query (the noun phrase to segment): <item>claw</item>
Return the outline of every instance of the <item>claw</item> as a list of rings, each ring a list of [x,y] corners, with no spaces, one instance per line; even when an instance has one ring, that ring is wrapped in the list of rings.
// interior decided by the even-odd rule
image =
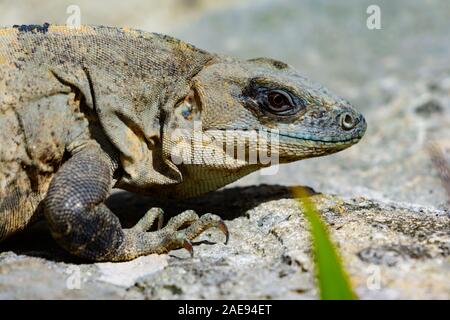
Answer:
[[[192,243],[190,241],[186,239],[184,239],[183,242],[183,247],[190,253],[191,257],[192,258],[193,258],[194,254]]]
[[[226,225],[223,221],[221,221],[218,226],[219,230],[223,232],[226,237],[225,244],[225,246],[228,242],[229,238],[229,233],[228,229]]]

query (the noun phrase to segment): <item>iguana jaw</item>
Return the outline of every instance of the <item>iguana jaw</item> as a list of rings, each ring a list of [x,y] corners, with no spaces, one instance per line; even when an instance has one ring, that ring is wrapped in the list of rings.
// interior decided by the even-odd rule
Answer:
[[[332,130],[324,130],[320,133],[306,132],[298,128],[298,130],[283,130],[283,128],[275,129],[262,129],[262,131],[266,131],[272,136],[272,140],[277,140],[279,150],[280,162],[288,162],[313,157],[321,156],[334,153],[345,149],[357,143],[361,140],[365,133],[367,126],[365,119],[360,114],[358,122],[352,130],[345,133]]]
[[[265,147],[257,151],[260,153],[265,150],[267,156],[271,157],[271,163],[286,163],[313,157],[317,157],[335,153],[345,149],[359,142],[364,134],[366,127],[365,120],[360,124],[360,130],[349,138],[341,137],[325,137],[311,136],[313,135],[304,136],[287,131],[283,132],[277,130],[263,129],[252,132],[245,130],[224,130],[210,129],[203,132],[204,136],[214,136],[217,144],[224,145],[229,141],[233,141],[236,148],[246,149],[245,150],[243,159],[239,158],[231,159],[229,153],[223,151],[223,157],[228,159],[227,161],[234,164],[237,167],[242,167],[250,164],[248,161],[249,154],[256,145]],[[259,162],[258,161],[257,166],[262,167],[268,166]],[[216,155],[219,155],[220,150],[216,150]],[[210,164],[213,168],[215,164]]]

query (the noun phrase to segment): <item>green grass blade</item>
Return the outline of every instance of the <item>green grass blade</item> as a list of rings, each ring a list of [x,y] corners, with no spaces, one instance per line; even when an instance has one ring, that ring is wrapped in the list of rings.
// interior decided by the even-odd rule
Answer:
[[[307,220],[309,223],[315,264],[316,276],[320,293],[320,298],[324,300],[348,300],[357,299],[356,295],[352,290],[349,279],[344,269],[339,255],[329,236],[327,228],[314,205],[308,197],[308,195],[302,187],[293,188],[294,196],[298,198]]]

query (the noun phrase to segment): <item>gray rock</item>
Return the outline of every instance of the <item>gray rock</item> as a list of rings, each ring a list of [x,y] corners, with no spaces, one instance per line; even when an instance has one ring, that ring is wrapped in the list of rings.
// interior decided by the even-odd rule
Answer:
[[[195,255],[192,259],[185,250],[177,250],[165,255],[153,255],[122,263],[86,263],[64,255],[48,237],[46,245],[29,242],[29,237],[45,239],[46,228],[37,228],[2,245],[4,253],[0,254],[0,291],[3,298],[83,298],[207,299],[312,299],[318,297],[314,282],[314,270],[309,242],[308,226],[296,201],[287,187],[262,185],[258,187],[237,187],[216,192],[211,195],[165,207],[166,212],[173,213],[194,207],[200,214],[209,211],[223,214],[231,233],[229,245],[223,245],[223,235],[211,229],[195,241]],[[450,299],[450,250],[450,219],[448,211],[408,205],[382,202],[365,198],[342,198],[329,195],[317,194],[312,197],[328,226],[342,257],[356,291],[362,299],[382,298],[409,299],[416,298]],[[160,202],[119,191],[110,198],[109,205],[122,216],[131,211],[139,212]],[[123,224],[133,224],[133,218]]]

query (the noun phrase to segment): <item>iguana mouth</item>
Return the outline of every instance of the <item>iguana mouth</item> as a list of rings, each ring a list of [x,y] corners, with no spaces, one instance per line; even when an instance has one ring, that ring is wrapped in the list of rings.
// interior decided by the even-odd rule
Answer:
[[[363,137],[366,130],[366,123],[363,117],[360,122],[353,132],[343,134],[324,136],[315,135],[311,133],[297,132],[284,132],[279,130],[267,129],[261,130],[276,136],[276,135],[280,136],[280,139],[287,139],[292,140],[295,144],[295,141],[306,141],[323,144],[353,144],[359,141]]]
[[[323,144],[347,144],[351,145],[359,141],[364,135],[367,128],[366,122],[363,116],[361,114],[356,120],[356,122],[351,130],[341,130],[335,131],[335,133],[331,135],[321,134],[323,135],[318,134],[299,131],[287,131],[268,129],[262,129],[272,134],[279,135],[281,139],[291,139],[294,141],[300,141],[298,140],[307,141]]]
[[[305,136],[288,134],[278,133],[279,136],[286,137],[291,139],[316,142],[327,144],[344,143],[356,143],[362,138],[363,134],[356,136],[352,136],[347,138],[333,137],[332,136],[326,137]]]

